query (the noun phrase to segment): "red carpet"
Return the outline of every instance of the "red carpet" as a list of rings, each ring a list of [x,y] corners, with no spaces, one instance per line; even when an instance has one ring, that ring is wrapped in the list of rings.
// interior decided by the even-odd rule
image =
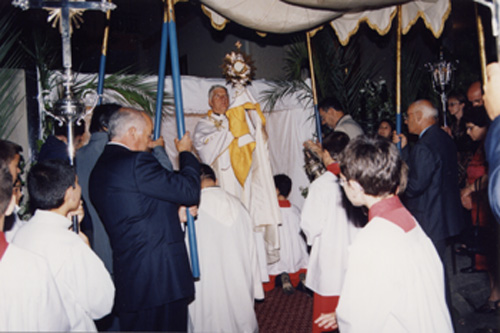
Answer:
[[[284,294],[281,288],[278,287],[269,292],[266,292],[264,301],[255,304],[255,309],[259,326],[259,331],[262,333],[287,332],[311,332],[313,298],[308,296],[304,293],[296,290],[293,295],[288,295]]]

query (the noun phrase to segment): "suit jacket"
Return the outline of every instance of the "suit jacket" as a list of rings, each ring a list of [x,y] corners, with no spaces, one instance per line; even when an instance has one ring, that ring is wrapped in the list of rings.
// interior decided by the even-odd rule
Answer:
[[[488,195],[491,208],[498,223],[500,223],[500,116],[498,116],[490,126],[485,143],[485,149],[486,155],[489,165],[489,174]]]
[[[113,252],[113,263],[116,289],[115,308],[118,312],[132,312],[158,306],[184,298],[188,298],[194,296],[194,284],[184,241],[184,234],[178,216],[179,205],[193,206],[198,203],[200,195],[199,163],[195,156],[187,151],[179,154],[180,172],[172,172],[164,169],[151,153],[130,151],[122,145],[108,144],[95,166],[90,178],[90,197],[100,216],[109,235]]]
[[[436,125],[431,125],[411,150],[406,147],[403,151],[403,157],[407,162],[410,168],[407,188],[403,196],[403,200],[408,209],[417,220],[427,234],[433,241],[442,240],[459,234],[465,225],[462,215],[462,207],[459,194],[458,182],[457,151],[453,139]]]
[[[97,212],[90,199],[89,192],[89,179],[92,171],[100,155],[101,155],[109,140],[107,132],[97,132],[92,134],[89,143],[76,151],[75,161],[76,171],[78,176],[78,180],[82,190],[82,197],[84,201],[91,220],[92,230],[92,247],[95,252],[104,263],[108,271],[113,275],[112,266],[112,252],[109,239],[102,222]],[[86,214],[85,218],[89,218]]]

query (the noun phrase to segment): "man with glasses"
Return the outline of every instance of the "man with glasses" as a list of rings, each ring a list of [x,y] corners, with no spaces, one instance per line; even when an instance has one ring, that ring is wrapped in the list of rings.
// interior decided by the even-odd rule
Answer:
[[[460,234],[464,225],[458,186],[458,169],[456,148],[452,139],[439,126],[437,122],[438,110],[427,100],[420,100],[411,104],[407,111],[405,123],[407,124],[409,133],[420,136],[417,142],[410,150],[407,144],[407,138],[402,134],[394,136],[394,143],[401,141],[402,157],[408,164],[410,169],[408,179],[408,185],[403,197],[403,201],[408,209],[417,220],[434,244],[443,261],[447,238]]]

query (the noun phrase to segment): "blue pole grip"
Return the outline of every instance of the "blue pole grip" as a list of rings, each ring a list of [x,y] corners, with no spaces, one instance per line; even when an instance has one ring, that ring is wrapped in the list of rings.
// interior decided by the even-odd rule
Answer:
[[[98,78],[98,83],[97,92],[99,97],[98,101],[98,105],[102,105],[102,98],[104,82],[105,72],[106,60],[106,56],[105,54],[101,54]]]
[[[318,142],[322,145],[322,137],[321,122],[321,118],[319,112],[318,105],[316,104],[315,103],[314,108],[316,124],[316,129],[318,138]]]
[[[398,135],[401,134],[401,113],[397,113],[396,116],[396,132]],[[398,149],[401,151],[401,142],[398,142],[397,145]]]
[[[175,21],[170,20],[168,24],[168,31],[170,43],[170,51],[172,71],[173,88],[174,92],[176,120],[177,130],[179,140],[185,135],[185,126],[183,109],[182,96],[178,50]],[[200,276],[198,254],[196,236],[193,215],[192,217],[187,209],[187,222],[190,251],[193,277],[198,279]]]

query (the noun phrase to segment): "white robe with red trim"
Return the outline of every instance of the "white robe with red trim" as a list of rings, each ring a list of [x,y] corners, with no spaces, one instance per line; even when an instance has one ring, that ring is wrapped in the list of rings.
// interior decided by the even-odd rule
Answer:
[[[443,266],[431,241],[418,224],[406,233],[403,228],[384,218],[376,216],[359,232],[349,251],[349,260],[345,280],[337,310],[337,317],[340,333],[356,332],[434,332],[444,333],[453,331],[445,297]],[[398,218],[393,213],[392,218]]]
[[[303,205],[300,225],[307,238],[307,243],[312,246],[306,277],[306,286],[318,294],[325,296],[339,296],[341,290],[347,265],[347,251],[358,230],[348,218],[346,211],[342,203],[342,191],[338,182],[338,178],[331,172],[325,172],[310,185],[307,197]]]
[[[300,211],[296,206],[292,205],[289,207],[282,207],[280,201],[280,209],[282,216],[282,225],[279,226],[280,246],[280,259],[279,261],[268,266],[268,271],[270,275],[278,275],[284,272],[289,273],[294,273],[307,267],[309,256],[307,252],[306,244],[301,234],[300,223]]]

